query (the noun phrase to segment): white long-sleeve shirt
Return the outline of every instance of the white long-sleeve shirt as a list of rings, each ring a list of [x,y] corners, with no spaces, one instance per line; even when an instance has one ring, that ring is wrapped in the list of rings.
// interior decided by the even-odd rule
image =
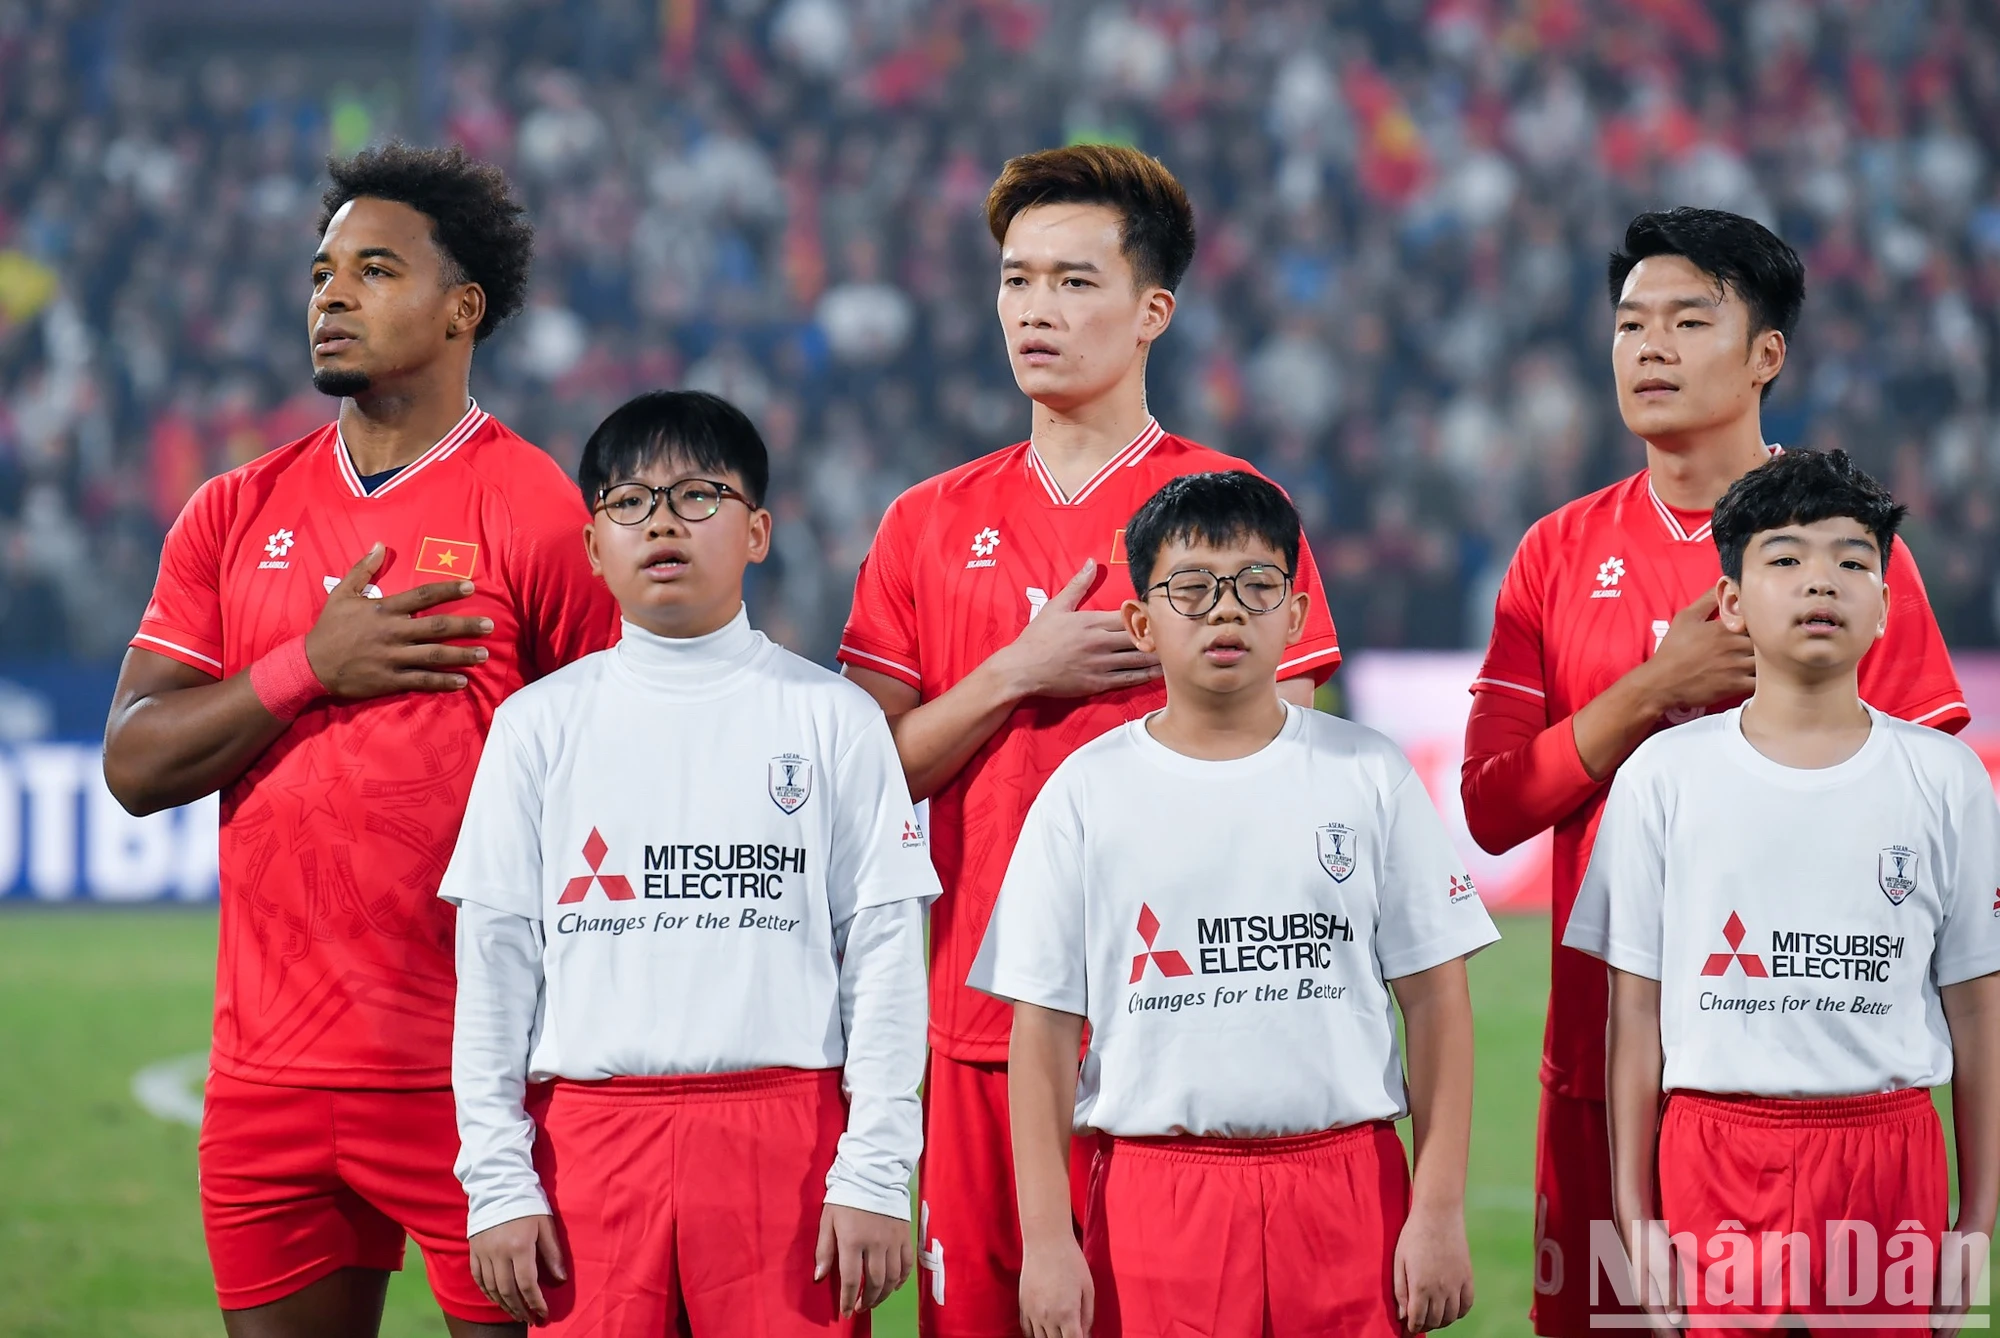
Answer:
[[[583,659],[514,695],[495,716],[441,896],[458,905],[458,992],[452,1069],[462,1147],[456,1169],[469,1197],[468,1234],[549,1208],[530,1159],[535,1130],[522,1104],[528,1082],[635,1075],[738,1072],[770,1067],[841,1068],[851,1109],[828,1181],[827,1202],[898,1216],[908,1213],[907,1184],[921,1144],[920,1085],[926,1025],[921,907],[940,890],[887,726],[874,702],[852,684],[769,643],[740,615],[726,628],[705,638],[666,640],[629,625],[617,648]]]

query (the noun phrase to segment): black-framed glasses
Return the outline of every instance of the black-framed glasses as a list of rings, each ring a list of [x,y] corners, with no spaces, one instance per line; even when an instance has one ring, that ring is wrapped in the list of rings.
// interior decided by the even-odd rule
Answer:
[[[696,523],[712,518],[719,510],[724,500],[734,499],[755,510],[748,498],[726,484],[706,479],[685,479],[670,485],[654,486],[636,482],[621,483],[599,490],[597,507],[616,523],[629,526],[643,524],[654,515],[663,498],[672,514],[685,522]]]
[[[1267,614],[1283,606],[1293,574],[1273,565],[1250,563],[1231,576],[1220,576],[1206,569],[1182,569],[1148,587],[1144,594],[1148,599],[1154,591],[1165,589],[1169,602],[1176,612],[1191,618],[1204,617],[1219,605],[1223,586],[1228,585],[1232,589],[1239,604],[1250,614]]]

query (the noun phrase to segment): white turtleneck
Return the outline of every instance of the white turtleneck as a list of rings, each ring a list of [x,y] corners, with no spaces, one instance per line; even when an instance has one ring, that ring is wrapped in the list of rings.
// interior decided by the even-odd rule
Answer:
[[[664,638],[628,622],[617,647],[582,659],[518,692],[496,712],[440,896],[457,905],[458,988],[453,1071],[462,1147],[457,1169],[469,1197],[468,1234],[549,1208],[531,1158],[536,1129],[524,1108],[526,1084],[545,1080],[841,1067],[850,1102],[847,1129],[827,1177],[827,1202],[902,1217],[922,1134],[919,1103],[926,1026],[921,907],[940,890],[885,719],[865,692],[764,639],[741,609],[727,626],[700,638]]]

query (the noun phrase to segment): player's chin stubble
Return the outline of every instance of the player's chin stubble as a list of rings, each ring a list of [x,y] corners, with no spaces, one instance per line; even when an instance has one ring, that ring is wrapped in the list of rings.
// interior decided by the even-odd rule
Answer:
[[[322,394],[335,397],[348,397],[358,395],[366,391],[371,383],[367,373],[355,370],[317,369],[313,375],[313,387]]]

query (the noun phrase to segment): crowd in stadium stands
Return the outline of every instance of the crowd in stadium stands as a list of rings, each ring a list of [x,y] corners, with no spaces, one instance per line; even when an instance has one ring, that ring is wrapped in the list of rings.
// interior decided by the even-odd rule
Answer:
[[[1118,138],[1157,153],[1191,190],[1202,249],[1150,374],[1155,411],[1172,430],[1254,459],[1299,500],[1348,648],[1482,646],[1497,578],[1525,526],[1554,505],[1638,467],[1611,395],[1603,262],[1632,212],[1665,203],[1714,204],[1766,220],[1798,247],[1810,268],[1807,312],[1765,419],[1770,440],[1848,449],[1913,507],[1908,532],[1953,645],[1995,646],[2000,516],[2000,11],[1984,0],[1131,0],[452,0],[421,87],[371,94],[355,71],[230,48],[228,29],[209,29],[210,55],[183,63],[142,58],[109,7],[86,0],[0,0],[0,655],[116,655],[143,610],[162,532],[200,481],[328,420],[333,405],[310,391],[303,318],[323,156],[390,135],[455,140],[510,171],[540,230],[532,304],[481,356],[474,383],[483,404],[569,465],[601,414],[639,388],[677,384],[718,390],[753,413],[774,450],[776,553],[753,592],[759,623],[807,654],[830,657],[859,561],[887,502],[918,478],[1022,437],[1028,420],[994,327],[995,253],[979,204],[1007,155],[1077,138]],[[310,42],[337,55],[342,36],[320,17]]]

